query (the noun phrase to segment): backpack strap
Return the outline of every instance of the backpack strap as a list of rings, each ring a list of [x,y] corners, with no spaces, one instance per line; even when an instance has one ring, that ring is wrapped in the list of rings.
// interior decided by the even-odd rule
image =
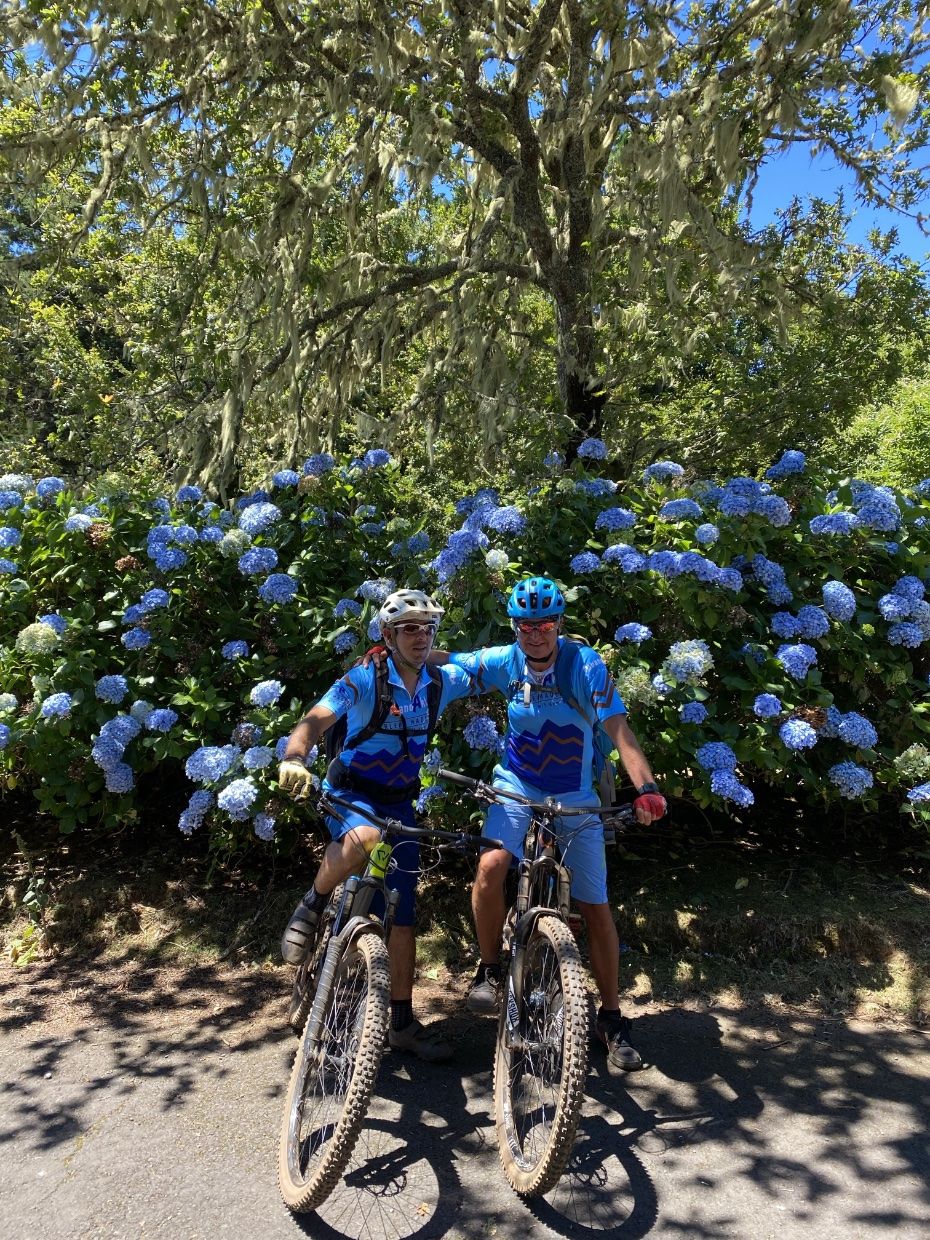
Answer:
[[[387,658],[376,667],[376,696],[374,709],[368,723],[350,738],[346,738],[343,748],[354,748],[368,739],[376,733],[381,731],[393,705],[393,697],[388,678]]]
[[[597,714],[589,697],[579,702],[574,691],[575,674],[581,658],[581,643],[565,637],[560,645],[555,665],[555,676],[558,692],[565,702],[580,713],[593,728],[597,725]]]

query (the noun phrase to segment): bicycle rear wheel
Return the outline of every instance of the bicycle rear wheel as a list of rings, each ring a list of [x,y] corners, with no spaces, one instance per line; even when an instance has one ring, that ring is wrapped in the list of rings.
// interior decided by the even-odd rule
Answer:
[[[339,884],[333,891],[321,915],[321,926],[314,946],[308,958],[297,967],[293,983],[288,1018],[289,1025],[298,1036],[303,1029],[312,1006],[322,964],[326,954],[336,916],[342,896],[343,885]]]
[[[522,1000],[518,1017],[522,1046],[507,1047],[508,1006],[514,1003],[509,975],[498,1030],[494,1078],[495,1118],[499,1151],[504,1173],[516,1192],[525,1196],[543,1194],[556,1184],[570,1155],[583,1102],[588,1052],[588,1004],[580,955],[569,928],[556,916],[543,916],[537,921],[523,957]]]
[[[312,1039],[309,1023],[300,1042],[288,1088],[279,1149],[279,1188],[286,1204],[294,1212],[314,1211],[327,1198],[348,1164],[366,1116],[386,1040],[390,989],[388,954],[383,940],[376,933],[364,933],[347,948],[334,976],[317,1037]]]

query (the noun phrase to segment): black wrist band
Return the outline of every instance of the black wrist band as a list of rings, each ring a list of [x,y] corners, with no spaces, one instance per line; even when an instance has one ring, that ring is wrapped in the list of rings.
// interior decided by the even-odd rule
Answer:
[[[653,782],[647,782],[638,788],[638,795],[653,794],[657,794],[662,795],[658,786]]]

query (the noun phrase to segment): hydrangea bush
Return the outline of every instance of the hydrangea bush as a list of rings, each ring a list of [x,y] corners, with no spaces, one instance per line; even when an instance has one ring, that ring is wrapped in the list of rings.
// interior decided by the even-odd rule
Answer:
[[[322,452],[223,511],[190,486],[173,497],[76,496],[61,479],[0,478],[0,768],[6,787],[27,786],[67,832],[83,821],[121,824],[136,814],[140,783],[168,784],[186,803],[178,825],[187,834],[208,822],[229,840],[250,832],[267,841],[295,812],[275,787],[276,759],[295,720],[368,642],[380,601],[397,585],[421,586],[437,594],[448,611],[441,642],[458,650],[508,640],[505,606],[508,589],[521,575],[544,572],[559,579],[569,602],[567,630],[596,646],[609,665],[658,776],[669,792],[746,813],[774,789],[821,813],[832,803],[899,809],[930,820],[930,601],[930,483],[906,491],[807,473],[802,452],[787,451],[762,479],[698,480],[673,461],[658,461],[637,478],[614,479],[608,445],[591,439],[570,469],[554,456],[519,495],[486,488],[456,501],[437,495],[428,505],[383,449],[343,463]],[[453,707],[441,724],[439,741],[448,765],[488,773],[500,750],[501,704],[486,699]],[[423,799],[423,809],[443,806],[439,788]]]

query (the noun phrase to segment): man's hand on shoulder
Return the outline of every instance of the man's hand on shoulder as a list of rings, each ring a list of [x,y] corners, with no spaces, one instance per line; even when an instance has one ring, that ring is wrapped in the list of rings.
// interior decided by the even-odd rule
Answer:
[[[367,650],[365,653],[353,666],[361,666],[367,669],[373,662],[378,669],[387,658],[389,653],[386,645],[382,643],[378,643]]]

